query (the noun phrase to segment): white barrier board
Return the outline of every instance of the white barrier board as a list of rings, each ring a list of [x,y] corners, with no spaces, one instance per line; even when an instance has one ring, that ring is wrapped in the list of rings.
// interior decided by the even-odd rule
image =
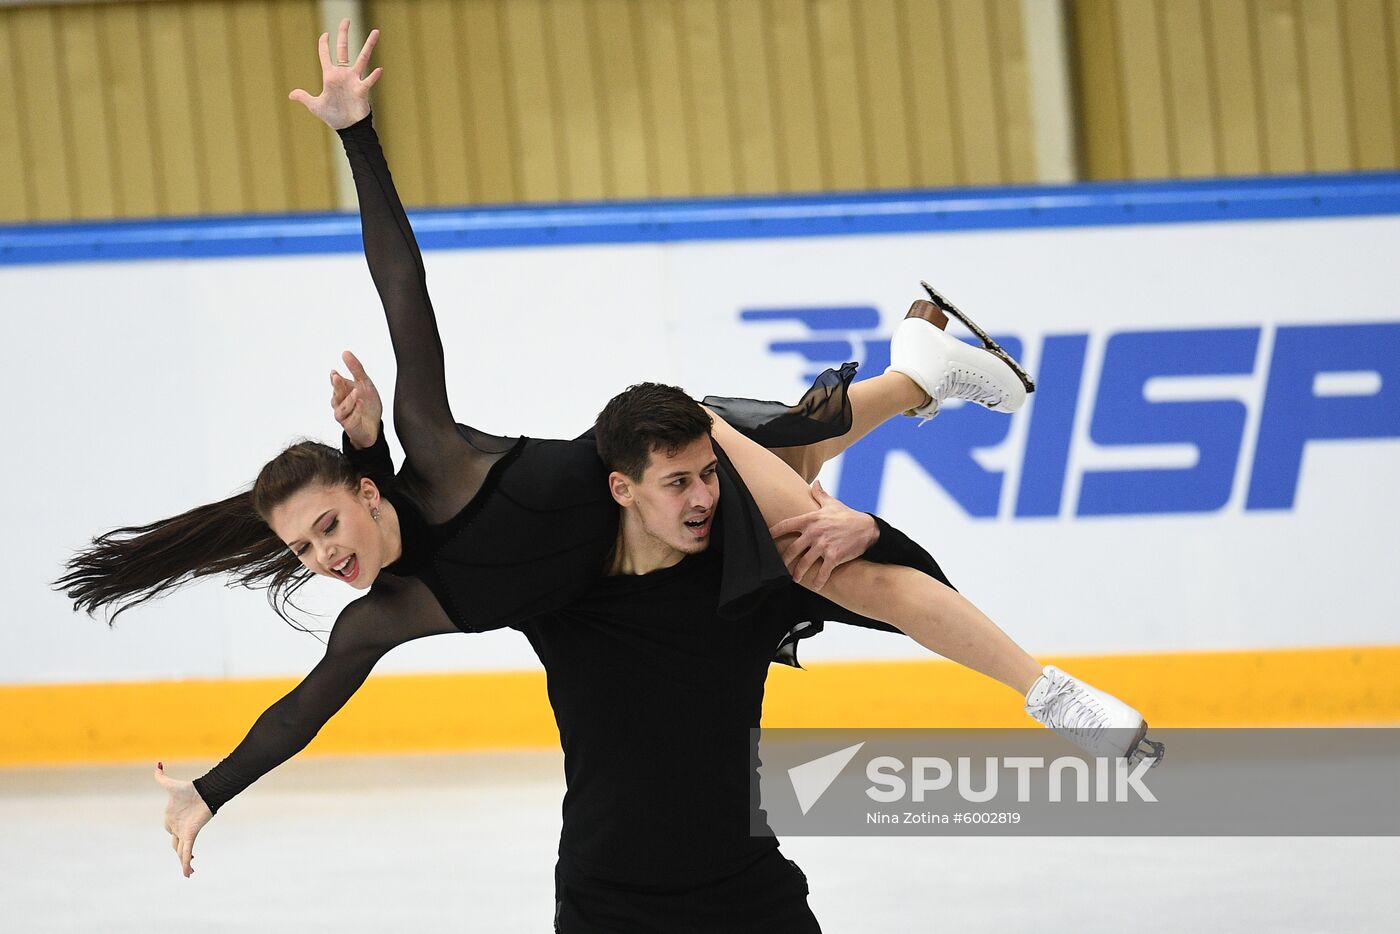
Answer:
[[[793,399],[820,368],[856,358],[867,376],[882,370],[890,333],[926,277],[995,335],[1010,339],[1041,387],[1016,417],[953,407],[922,428],[901,418],[827,469],[828,488],[859,508],[876,510],[927,546],[965,593],[1034,653],[1086,653],[1391,643],[1399,634],[1400,320],[1390,270],[1400,239],[1400,216],[1377,217],[428,252],[429,281],[447,353],[451,397],[457,419],[496,432],[548,437],[580,433],[609,396],[634,381],[659,379],[703,393]],[[321,644],[281,623],[259,595],[202,583],[120,617],[114,630],[73,612],[48,586],[70,550],[97,532],[173,514],[241,489],[282,446],[303,434],[335,443],[327,374],[353,348],[391,398],[393,360],[375,294],[360,256],[330,255],[0,267],[8,352],[0,377],[10,421],[0,475],[7,495],[0,684],[303,673],[320,656]],[[379,671],[534,667],[525,639],[509,633],[428,639],[394,651]],[[804,647],[804,658],[922,657],[920,648],[896,637],[832,626]],[[327,626],[349,594],[344,586],[318,580],[302,592]]]

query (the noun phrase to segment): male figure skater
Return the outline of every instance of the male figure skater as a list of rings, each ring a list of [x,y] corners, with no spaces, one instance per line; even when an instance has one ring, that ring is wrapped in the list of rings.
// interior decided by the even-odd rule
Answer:
[[[711,439],[711,418],[699,404],[675,387],[643,383],[613,397],[593,430],[622,519],[607,573],[567,608],[517,624],[542,661],[565,755],[566,792],[556,878],[556,930],[566,933],[632,930],[678,932],[809,932],[821,930],[807,905],[806,876],[779,853],[774,836],[750,834],[751,796],[757,782],[755,741],[768,666],[774,660],[793,662],[793,643],[831,619],[896,632],[893,627],[854,614],[791,582],[771,545],[764,554],[742,536],[727,537],[719,523],[721,456]],[[823,521],[842,531],[833,552],[910,566],[946,584],[947,579],[929,554],[882,520],[856,513],[826,496]],[[724,568],[751,562],[774,570],[763,598],[727,617],[718,611]],[[391,466],[381,432],[370,451],[346,450],[372,473],[388,474]],[[1105,696],[1073,681],[1078,696]]]
[[[718,612],[725,548],[742,547],[716,527],[720,498],[719,463],[706,411],[676,387],[642,383],[611,399],[594,428],[600,454],[611,471],[607,482],[622,511],[618,541],[606,576],[567,609],[520,625],[547,670],[549,694],[565,755],[566,792],[556,878],[556,925],[559,932],[646,931],[687,932],[812,932],[821,930],[807,905],[807,882],[800,869],[781,855],[775,838],[750,833],[750,796],[757,779],[757,752],[752,730],[758,727],[767,671],[781,645],[788,654],[797,628],[839,618],[895,632],[885,624],[858,618],[786,579],[742,614],[727,618]],[[918,548],[881,522],[877,542],[864,556],[878,561],[896,543]],[[877,522],[828,499],[828,509],[849,512],[852,538],[875,534]],[[942,576],[927,554],[927,570]]]

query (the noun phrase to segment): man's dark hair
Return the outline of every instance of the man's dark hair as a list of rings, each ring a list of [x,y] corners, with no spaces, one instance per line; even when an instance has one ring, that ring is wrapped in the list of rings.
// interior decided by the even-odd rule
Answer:
[[[680,388],[656,383],[641,383],[630,387],[610,400],[596,420],[595,433],[599,454],[610,470],[616,470],[638,481],[642,477],[652,451],[661,450],[668,456],[673,455],[682,447],[711,432],[712,420],[708,413]]]

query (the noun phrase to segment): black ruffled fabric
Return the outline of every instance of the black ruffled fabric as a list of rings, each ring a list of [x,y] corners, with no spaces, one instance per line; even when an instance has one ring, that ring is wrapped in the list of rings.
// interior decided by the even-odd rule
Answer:
[[[849,362],[836,369],[826,369],[795,405],[742,398],[706,396],[701,403],[764,448],[777,448],[803,446],[842,436],[851,429],[852,417],[848,396],[849,387],[856,374],[858,364]]]

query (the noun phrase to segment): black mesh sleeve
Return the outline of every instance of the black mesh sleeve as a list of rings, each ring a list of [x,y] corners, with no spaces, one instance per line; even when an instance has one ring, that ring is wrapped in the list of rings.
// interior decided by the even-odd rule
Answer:
[[[426,284],[426,272],[417,242],[392,180],[370,115],[362,121],[338,131],[350,164],[359,202],[364,248],[370,272],[383,305],[398,366],[396,376],[394,413],[395,427],[411,458],[415,455],[414,448],[431,446],[456,435],[446,391],[444,353]]]
[[[413,474],[412,487],[428,522],[442,522],[459,512],[478,490],[490,468],[509,447],[475,445],[459,429],[451,411],[446,390],[444,352],[428,290],[422,255],[386,162],[371,116],[339,132],[351,168],[360,208],[365,256],[385,314],[397,365],[393,412],[394,429],[406,455],[405,469]]]
[[[193,784],[203,800],[214,812],[262,776],[303,749],[361,686],[379,660],[393,647],[424,636],[458,631],[422,583],[412,580],[376,585],[375,591],[349,605],[335,621],[324,657],[298,686],[266,710],[234,751]]]

